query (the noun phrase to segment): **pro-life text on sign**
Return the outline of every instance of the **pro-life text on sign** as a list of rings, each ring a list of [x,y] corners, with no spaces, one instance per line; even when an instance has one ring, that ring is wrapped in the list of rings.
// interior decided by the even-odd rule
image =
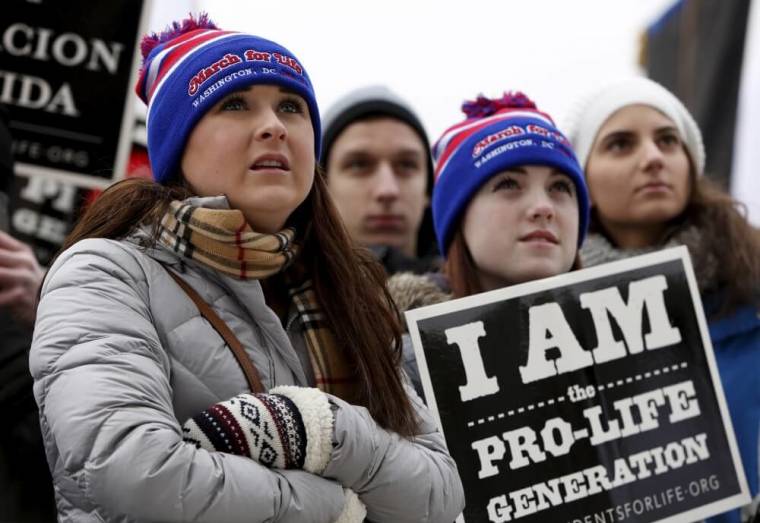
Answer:
[[[428,404],[437,416],[465,486],[467,506],[459,521],[526,522],[691,522],[750,502],[748,491],[726,407],[687,250],[681,247],[406,312]]]

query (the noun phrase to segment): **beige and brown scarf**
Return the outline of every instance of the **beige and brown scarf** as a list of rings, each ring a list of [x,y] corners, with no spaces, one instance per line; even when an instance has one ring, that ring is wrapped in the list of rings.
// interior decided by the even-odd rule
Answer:
[[[246,221],[242,212],[238,210],[205,208],[191,205],[185,202],[173,201],[161,222],[159,241],[173,251],[204,264],[214,269],[239,279],[261,279],[284,270],[292,262],[298,251],[298,247],[294,242],[295,230],[289,227],[275,234],[263,234],[255,232]]]
[[[296,229],[288,228],[273,234],[265,234],[254,232],[239,210],[205,208],[191,205],[186,202],[174,201],[160,223],[159,242],[175,252],[238,279],[261,279],[286,270],[296,257],[300,247],[294,241]],[[299,278],[300,284],[289,284],[288,294],[303,325],[310,359],[318,388],[349,401],[355,397],[358,382],[327,323],[310,279]]]

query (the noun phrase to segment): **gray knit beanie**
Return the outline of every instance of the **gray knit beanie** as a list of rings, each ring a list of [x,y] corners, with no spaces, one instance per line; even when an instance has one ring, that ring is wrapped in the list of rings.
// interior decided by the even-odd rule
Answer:
[[[421,140],[425,150],[426,161],[426,194],[430,199],[434,183],[434,170],[429,140],[419,117],[409,105],[393,91],[382,85],[371,85],[353,90],[338,100],[322,116],[322,146],[320,163],[326,172],[332,147],[340,134],[352,123],[370,117],[385,116],[397,119],[411,127]],[[429,206],[424,212],[418,235],[417,255],[422,257],[437,254],[431,214]]]
[[[429,195],[433,185],[433,168],[429,141],[424,128],[418,116],[406,102],[387,87],[380,85],[374,85],[360,88],[350,92],[341,98],[325,112],[322,121],[323,140],[322,145],[321,163],[326,168],[328,163],[329,153],[335,141],[345,128],[354,122],[361,119],[374,116],[386,116],[394,118],[410,126],[421,139],[427,155],[427,191]]]

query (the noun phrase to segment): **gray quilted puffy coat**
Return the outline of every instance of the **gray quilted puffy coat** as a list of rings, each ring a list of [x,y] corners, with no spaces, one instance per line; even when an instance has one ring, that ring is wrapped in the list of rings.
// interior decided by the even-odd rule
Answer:
[[[172,266],[206,300],[237,335],[260,372],[265,387],[291,384],[310,385],[293,345],[301,336],[301,325],[290,321],[287,332],[265,301],[259,282],[235,280],[158,247],[146,250],[129,241],[94,239],[81,241],[61,255],[47,275],[42,291],[30,361],[45,446],[54,481],[60,521],[91,521],[332,522],[338,517],[344,504],[343,485],[356,491],[368,509],[368,519],[377,522],[451,522],[464,507],[463,491],[456,467],[432,418],[414,393],[410,392],[421,420],[420,433],[410,441],[379,428],[365,409],[334,399],[335,425],[331,461],[321,477],[301,471],[267,469],[247,458],[201,450],[182,441],[181,423],[216,402],[223,401],[247,389],[245,378],[230,350],[158,261]]]

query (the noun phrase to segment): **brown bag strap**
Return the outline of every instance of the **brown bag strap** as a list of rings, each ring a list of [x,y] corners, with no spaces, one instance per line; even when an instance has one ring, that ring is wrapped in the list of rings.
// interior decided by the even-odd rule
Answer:
[[[239,340],[228,326],[187,282],[167,267],[163,267],[175,281],[195,304],[202,315],[225,341],[235,357],[245,376],[251,391],[255,393],[261,393],[265,392],[260,376],[256,367],[246,352]]]

